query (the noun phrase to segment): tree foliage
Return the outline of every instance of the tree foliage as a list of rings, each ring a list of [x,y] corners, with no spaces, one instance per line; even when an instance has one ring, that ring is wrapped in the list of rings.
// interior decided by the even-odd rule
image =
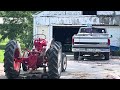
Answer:
[[[32,15],[38,11],[0,11],[0,17],[3,17],[4,23],[0,25],[0,33],[2,36],[0,39],[0,41],[5,39],[6,38],[11,39],[9,40],[14,40],[12,39],[16,40],[18,39],[25,44],[26,47],[28,47],[30,42],[31,42],[32,38],[33,30],[33,19]]]

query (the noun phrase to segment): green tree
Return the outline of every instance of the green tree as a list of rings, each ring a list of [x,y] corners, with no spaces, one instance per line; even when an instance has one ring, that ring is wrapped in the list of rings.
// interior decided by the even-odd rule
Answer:
[[[20,41],[24,43],[26,47],[28,47],[32,39],[33,31],[33,19],[32,15],[38,11],[0,11],[0,17],[3,17],[4,23],[0,25],[0,33],[2,36],[0,39],[0,41],[5,39],[6,38],[10,39],[11,40],[15,39],[14,40],[20,39]]]

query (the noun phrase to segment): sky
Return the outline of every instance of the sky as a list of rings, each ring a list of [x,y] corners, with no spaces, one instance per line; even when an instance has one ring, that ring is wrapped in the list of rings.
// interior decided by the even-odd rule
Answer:
[[[0,24],[4,23],[3,22],[3,18],[0,17]]]

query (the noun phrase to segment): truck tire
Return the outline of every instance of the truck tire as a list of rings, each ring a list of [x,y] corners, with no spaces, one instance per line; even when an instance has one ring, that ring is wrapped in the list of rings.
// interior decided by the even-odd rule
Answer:
[[[62,58],[62,50],[61,46],[63,45],[58,45],[61,43],[57,44],[59,43],[55,41],[51,47],[47,50],[46,54],[48,61],[48,75],[49,79],[59,79],[61,75],[62,67],[61,69],[62,64],[61,66]]]
[[[109,52],[106,52],[105,54],[104,52],[105,60],[109,60]]]
[[[62,72],[66,72],[65,71],[67,67],[67,57],[65,53],[63,53],[62,56]]]
[[[78,60],[79,54],[79,52],[74,52],[74,60]]]
[[[20,55],[19,47],[18,47],[17,43],[13,40],[12,40],[9,42],[8,43],[6,46],[4,56],[4,70],[5,74],[8,79],[13,79],[18,77],[20,73],[20,69],[21,63],[19,62],[15,62],[15,58],[16,60]]]

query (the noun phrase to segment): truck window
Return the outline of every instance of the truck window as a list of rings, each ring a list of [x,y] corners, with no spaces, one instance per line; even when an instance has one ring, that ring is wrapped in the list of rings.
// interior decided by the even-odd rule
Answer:
[[[80,33],[92,33],[92,28],[81,28]]]
[[[79,33],[106,33],[106,30],[103,28],[81,28],[81,30],[79,30]]]

